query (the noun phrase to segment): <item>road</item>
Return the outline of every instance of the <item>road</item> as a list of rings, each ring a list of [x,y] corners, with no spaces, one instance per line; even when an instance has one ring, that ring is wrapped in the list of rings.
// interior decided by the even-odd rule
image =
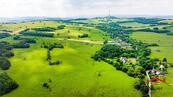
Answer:
[[[148,93],[149,97],[151,97],[151,84],[152,84],[150,80],[152,79],[150,78],[149,73],[150,71],[149,70],[147,71],[146,72],[147,77],[148,81],[148,85],[149,89]]]

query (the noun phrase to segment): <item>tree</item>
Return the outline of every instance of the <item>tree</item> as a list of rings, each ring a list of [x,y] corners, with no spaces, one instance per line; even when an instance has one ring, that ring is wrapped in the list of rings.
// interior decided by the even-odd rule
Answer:
[[[167,62],[167,58],[163,58],[162,62]]]
[[[47,55],[47,61],[50,61],[51,59],[50,50],[48,48]]]
[[[90,36],[87,34],[82,34],[84,35],[80,35],[77,37],[82,38],[86,38]]]
[[[132,67],[128,69],[127,74],[132,77],[134,77],[134,67],[133,69]]]
[[[18,86],[18,84],[13,80],[5,73],[0,73],[0,96],[1,96],[17,88]]]
[[[11,64],[9,60],[7,58],[1,57],[0,58],[0,67],[2,70],[6,70],[10,68]]]

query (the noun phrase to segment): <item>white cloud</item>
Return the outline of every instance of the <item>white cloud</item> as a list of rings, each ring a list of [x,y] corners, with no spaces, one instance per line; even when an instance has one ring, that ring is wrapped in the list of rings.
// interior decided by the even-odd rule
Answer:
[[[173,1],[171,0],[0,0],[0,17],[4,17],[25,16],[42,16],[63,17],[82,16],[93,16],[108,15],[108,10],[111,9],[111,14],[114,15],[173,15],[173,5],[172,7]]]
[[[62,0],[0,0],[0,17],[12,17],[17,16],[15,17],[20,16],[20,17],[25,16],[57,16],[61,17],[65,15],[65,13],[62,6],[63,6],[63,2],[65,1]]]

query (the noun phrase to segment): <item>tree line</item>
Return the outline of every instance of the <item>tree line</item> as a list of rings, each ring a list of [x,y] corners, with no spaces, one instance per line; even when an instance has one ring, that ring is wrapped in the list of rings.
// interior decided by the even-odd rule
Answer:
[[[58,65],[62,63],[63,62],[59,60],[55,61],[52,61],[51,52],[54,48],[64,48],[64,47],[62,44],[58,43],[48,43],[42,42],[44,43],[40,46],[43,48],[46,48],[47,50],[47,59],[46,60],[48,61],[49,65]]]
[[[4,71],[4,70],[8,70],[10,68],[11,64],[9,60],[7,59],[13,57],[14,55],[13,51],[12,53],[13,46],[11,46],[8,42],[2,41],[0,43],[0,69]],[[1,72],[0,73],[0,96],[5,94],[17,88],[18,86],[18,84],[5,73]]]

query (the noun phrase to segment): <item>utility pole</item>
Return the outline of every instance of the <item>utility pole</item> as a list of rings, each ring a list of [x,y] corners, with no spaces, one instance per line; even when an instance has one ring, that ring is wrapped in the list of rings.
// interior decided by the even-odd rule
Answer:
[[[111,14],[110,7],[108,11],[108,15],[107,20],[109,24],[111,21]]]
[[[109,8],[109,19],[111,17],[111,13]]]

